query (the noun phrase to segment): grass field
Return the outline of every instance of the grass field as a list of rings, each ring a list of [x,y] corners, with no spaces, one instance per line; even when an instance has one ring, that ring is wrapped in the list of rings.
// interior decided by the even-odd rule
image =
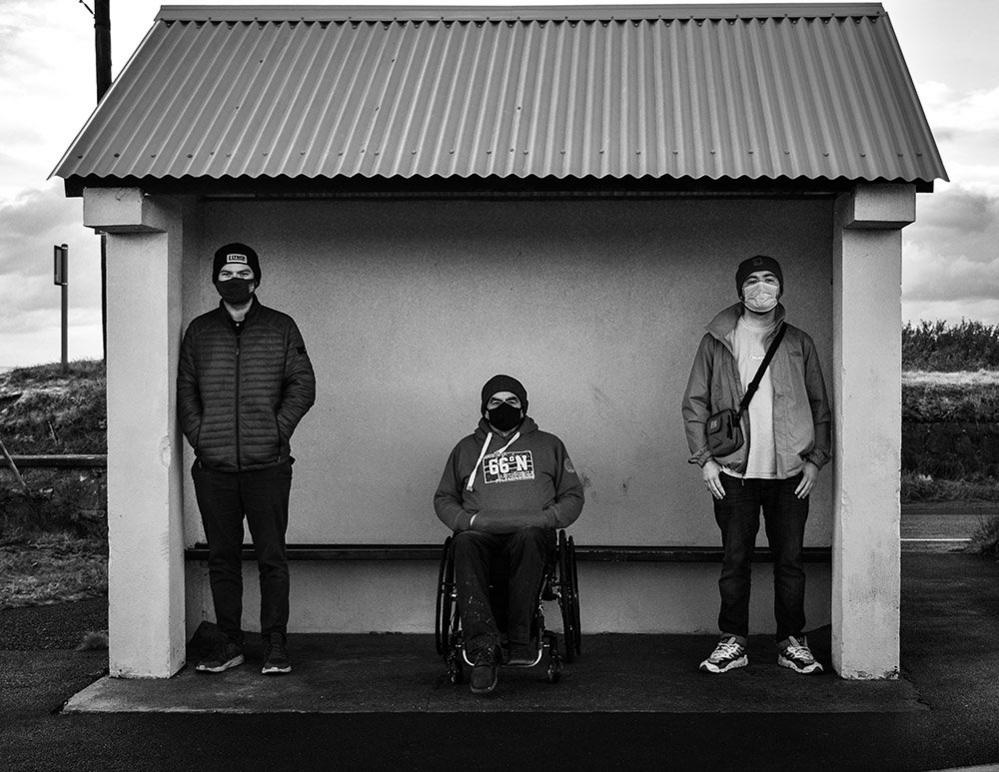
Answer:
[[[83,539],[63,532],[40,534],[31,539],[0,544],[0,576],[4,577],[0,587],[0,608],[6,608],[62,602],[102,596],[107,593],[107,540]]]
[[[106,474],[103,469],[20,469],[29,492],[23,493],[5,462],[0,458],[0,578],[0,608],[45,604],[102,596],[107,592]],[[105,453],[105,380],[103,362],[82,361],[70,363],[69,373],[63,374],[59,365],[15,369],[0,373],[0,439],[12,455],[87,453]]]

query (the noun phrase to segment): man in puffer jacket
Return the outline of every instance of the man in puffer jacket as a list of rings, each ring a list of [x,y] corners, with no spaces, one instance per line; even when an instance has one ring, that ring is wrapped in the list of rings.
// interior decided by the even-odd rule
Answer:
[[[241,547],[244,515],[248,523],[259,566],[261,634],[268,648],[262,673],[279,674],[291,672],[286,646],[289,607],[289,577],[285,547],[293,459],[290,454],[290,436],[315,399],[315,375],[301,335],[292,317],[261,305],[255,294],[261,278],[259,259],[253,248],[234,242],[216,250],[212,270],[213,283],[221,296],[219,307],[192,320],[181,345],[178,373],[178,410],[181,428],[198,456],[191,471],[209,550],[209,576],[218,627],[223,635],[209,655],[195,666],[198,672],[219,673],[243,663]]]
[[[723,310],[711,321],[696,353],[681,407],[692,462],[701,467],[704,485],[713,498],[715,518],[721,531],[724,555],[719,587],[721,598],[719,621],[721,636],[716,648],[699,666],[704,673],[720,673],[746,666],[751,563],[761,511],[773,556],[777,654],[777,664],[799,673],[820,673],[823,667],[814,657],[803,634],[805,578],[802,563],[803,539],[810,495],[821,467],[829,460],[831,413],[815,346],[810,336],[785,321],[785,309],[779,302],[785,288],[781,267],[773,257],[758,255],[741,262],[735,276],[740,302]],[[742,419],[743,445],[727,455],[715,458],[709,447],[706,428],[711,414],[737,408],[782,327],[783,334]]]
[[[523,384],[508,375],[496,375],[485,384],[481,393],[480,419],[476,431],[459,442],[451,452],[433,501],[438,518],[454,532],[453,545],[458,607],[469,658],[473,665],[470,690],[478,695],[493,691],[497,682],[497,668],[502,660],[514,666],[536,662],[539,642],[531,639],[531,623],[547,560],[554,547],[554,529],[568,527],[578,518],[584,503],[583,486],[559,437],[539,430],[534,420],[527,416],[528,400]],[[507,656],[502,655],[500,634],[489,598],[490,567],[501,560],[508,568]]]

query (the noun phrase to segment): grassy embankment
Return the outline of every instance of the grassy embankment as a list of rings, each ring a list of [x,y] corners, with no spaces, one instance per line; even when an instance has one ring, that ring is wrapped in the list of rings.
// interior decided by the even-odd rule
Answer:
[[[23,492],[5,461],[0,457],[0,595],[0,608],[34,605],[101,596],[107,591],[106,476],[104,469],[20,469],[29,491]],[[81,454],[106,453],[105,382],[103,362],[73,362],[65,376],[58,365],[18,369],[0,375],[0,439],[12,455]]]
[[[989,326],[977,321],[963,320],[955,325],[940,321],[905,325],[902,337],[903,381],[903,470],[902,487],[903,501],[999,501],[999,325]],[[999,515],[984,520],[972,538],[972,550],[999,557]]]

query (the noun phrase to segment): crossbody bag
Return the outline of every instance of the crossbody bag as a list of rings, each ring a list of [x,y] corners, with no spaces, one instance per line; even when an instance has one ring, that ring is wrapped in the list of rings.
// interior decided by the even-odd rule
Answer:
[[[782,324],[766,352],[763,360],[748,387],[737,409],[727,408],[709,416],[706,426],[707,445],[713,457],[722,457],[730,455],[743,446],[744,438],[741,423],[741,418],[758,388],[766,369],[769,365],[786,329],[786,324]]]

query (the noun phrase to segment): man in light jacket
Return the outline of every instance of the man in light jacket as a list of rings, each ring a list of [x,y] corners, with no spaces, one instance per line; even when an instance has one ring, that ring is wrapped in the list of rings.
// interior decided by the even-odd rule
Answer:
[[[285,547],[293,459],[290,454],[290,436],[315,399],[315,376],[301,335],[292,317],[264,306],[255,298],[262,274],[257,253],[245,244],[231,243],[218,249],[213,258],[212,279],[221,299],[218,307],[192,320],[181,343],[177,382],[178,410],[181,427],[197,457],[191,472],[209,550],[209,577],[217,622],[222,636],[210,654],[196,665],[197,672],[218,673],[244,663],[242,617],[242,551],[244,515],[251,534],[259,566],[261,634],[267,647],[262,673],[272,675],[291,672],[286,646],[289,607],[289,577]]]
[[[777,664],[802,674],[822,672],[805,639],[803,541],[809,498],[821,468],[830,458],[830,407],[814,343],[805,332],[785,322],[783,273],[776,259],[761,254],[741,262],[735,276],[740,302],[723,310],[710,323],[695,356],[681,408],[692,462],[700,466],[704,485],[713,498],[715,518],[722,535],[724,558],[719,586],[721,598],[719,643],[699,668],[706,673],[721,673],[748,665],[747,647],[751,564],[761,510],[773,556],[777,655]],[[729,455],[716,459],[709,450],[706,428],[710,415],[727,408],[737,409],[746,389],[762,363],[766,350],[782,326],[786,330],[742,418],[743,445]]]
[[[496,685],[499,663],[522,664],[535,661],[540,641],[530,640],[531,624],[547,560],[555,545],[554,529],[569,527],[578,517],[584,504],[583,487],[561,439],[540,429],[527,414],[528,402],[526,390],[517,379],[499,374],[486,382],[481,392],[480,418],[475,432],[461,440],[451,452],[433,501],[438,518],[452,531],[458,607],[467,649],[472,663],[471,692],[478,694],[490,693]],[[502,560],[508,571],[507,641],[504,655],[501,636],[489,599],[490,566]]]

